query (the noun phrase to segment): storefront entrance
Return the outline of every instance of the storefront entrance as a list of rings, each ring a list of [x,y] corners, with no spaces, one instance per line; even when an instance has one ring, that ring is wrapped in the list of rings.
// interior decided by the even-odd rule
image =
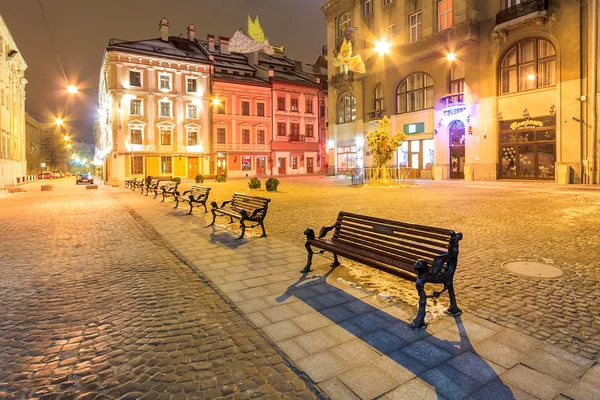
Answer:
[[[278,158],[277,161],[278,174],[282,175],[286,174],[286,158]]]
[[[449,123],[450,162],[450,179],[464,179],[465,151],[465,127],[462,121],[456,120]]]
[[[199,172],[198,163],[198,158],[196,157],[188,157],[188,179],[194,179]]]
[[[256,160],[256,171],[257,175],[264,175],[265,173],[265,157],[257,157]]]
[[[219,154],[217,158],[217,176],[219,176],[223,174],[227,175],[227,164],[226,157],[225,155],[221,155]]]
[[[314,158],[309,157],[308,159],[307,157],[307,173],[314,173]]]
[[[356,150],[356,146],[338,146],[337,151],[337,168],[338,172],[346,172],[350,171],[356,167],[356,161],[357,157]]]

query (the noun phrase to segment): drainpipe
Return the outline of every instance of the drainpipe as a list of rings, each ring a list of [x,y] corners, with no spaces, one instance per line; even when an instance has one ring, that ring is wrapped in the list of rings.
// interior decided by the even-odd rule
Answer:
[[[598,39],[598,1],[593,1],[592,12],[592,67],[591,71],[592,75],[592,86],[591,90],[592,98],[592,184],[598,184],[598,168],[597,164],[598,160],[598,149],[597,142],[598,138],[597,133],[597,107],[598,85],[598,45],[597,47]]]

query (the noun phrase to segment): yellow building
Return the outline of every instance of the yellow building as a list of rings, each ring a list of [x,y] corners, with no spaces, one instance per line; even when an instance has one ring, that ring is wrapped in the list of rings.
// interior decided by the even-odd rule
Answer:
[[[385,115],[390,115],[394,131],[403,131],[407,136],[390,166],[412,168],[421,178],[478,180],[523,179],[555,180],[566,183],[597,182],[597,170],[594,166],[595,125],[584,113],[592,114],[593,84],[588,82],[588,72],[592,67],[592,47],[585,29],[592,33],[592,3],[551,0],[416,0],[412,1],[378,0],[332,0],[323,7],[328,27],[329,71],[330,133],[335,138],[329,161],[339,171],[373,164],[368,149],[364,148],[364,135],[375,128],[376,121]],[[366,74],[352,73],[344,67],[334,68],[333,61],[344,37],[352,41],[355,54],[360,54],[366,62]],[[391,51],[387,54],[375,53],[374,42],[383,40],[389,42]]]
[[[27,82],[24,76],[27,65],[1,16],[0,17],[0,188],[17,184],[23,181],[27,174],[26,158],[25,99],[25,86]]]
[[[199,173],[209,174],[210,134],[209,108],[210,88],[209,78],[212,63],[207,53],[195,42],[195,29],[193,25],[188,26],[188,38],[168,36],[168,20],[164,19],[159,24],[161,38],[138,41],[111,40],[105,52],[100,76],[98,117],[95,125],[96,145],[95,163],[102,166],[102,176],[109,184],[118,184],[128,177],[167,176],[193,178]]]

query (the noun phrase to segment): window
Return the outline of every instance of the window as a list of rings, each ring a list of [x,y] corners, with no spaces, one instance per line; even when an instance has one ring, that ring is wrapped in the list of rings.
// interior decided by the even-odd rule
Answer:
[[[416,13],[409,16],[409,20],[410,30],[410,43],[420,40],[422,37],[422,15],[420,11]]]
[[[197,92],[198,88],[198,79],[196,78],[187,78],[187,92],[193,92],[193,93]]]
[[[197,106],[194,104],[188,104],[187,107],[187,118],[193,119],[197,119],[198,117],[198,113]]]
[[[309,125],[307,124],[305,128],[306,130],[306,137],[314,137],[314,127],[313,125]]]
[[[388,40],[389,39],[396,35],[396,25],[394,22],[386,27],[386,32]]]
[[[278,110],[285,111],[285,97],[278,97]]]
[[[296,112],[298,112],[299,111],[298,100],[297,98],[292,98],[291,101],[291,111]]]
[[[297,123],[291,123],[290,126],[290,136],[292,140],[296,141],[300,141],[300,125]]]
[[[265,144],[265,131],[263,130],[258,130],[257,133],[257,144]]]
[[[541,39],[528,39],[513,46],[506,54],[501,62],[500,71],[500,94],[505,94],[545,87],[556,85],[556,53],[552,44],[545,40]]]
[[[452,0],[439,0],[438,3],[438,31],[442,31],[452,27],[453,23],[452,16]]]
[[[362,0],[363,4],[363,15],[366,16],[370,16],[372,13],[373,15],[373,0]]]
[[[241,103],[241,107],[242,115],[246,115],[246,116],[250,115],[250,103],[246,101],[242,101]]]
[[[198,145],[198,131],[194,130],[189,130],[188,133],[188,140],[187,145],[189,146],[193,146]]]
[[[278,122],[277,127],[278,125],[277,134],[279,136],[286,136],[286,123],[284,122]]]
[[[305,103],[305,112],[311,114],[313,114],[313,101],[311,100],[306,100]]]
[[[250,144],[250,130],[246,129],[243,129],[242,132],[242,144]]]
[[[250,171],[251,169],[251,157],[249,156],[241,156],[241,167],[242,171]]]
[[[465,80],[464,71],[464,66],[461,62],[461,64],[455,64],[451,67],[450,76],[450,94],[457,94],[464,93],[464,84]]]
[[[513,6],[515,6],[521,3],[521,0],[506,0],[507,8],[509,8]]]
[[[263,103],[257,103],[257,116],[265,116],[265,104]]]
[[[378,84],[377,84],[374,90],[374,110],[383,110],[383,87],[381,83],[380,83]]]
[[[320,118],[324,118],[325,116],[325,105],[323,104],[321,104],[319,108],[320,109],[319,114]]]
[[[171,141],[172,131],[168,129],[160,129],[160,139],[161,145],[171,145]]]
[[[352,122],[356,121],[356,98],[349,93],[346,93],[341,96],[338,102],[338,120],[340,124]]]
[[[141,87],[141,72],[139,71],[134,71],[130,70],[129,73],[129,85],[135,87]]]
[[[394,2],[396,0],[384,0],[383,2],[384,6],[388,5]]]
[[[338,20],[338,37],[342,37],[344,35],[346,28],[350,27],[351,25],[351,18],[349,13],[344,13]]]
[[[169,101],[161,101],[159,102],[160,106],[160,117],[171,117],[171,102]]]
[[[133,115],[142,115],[142,100],[132,99],[130,103],[130,114]]]
[[[214,109],[217,114],[225,114],[226,107],[226,103],[224,100],[220,100],[218,104],[214,105]]]
[[[291,159],[292,169],[298,169],[298,157],[296,156],[292,156]]]
[[[217,143],[225,143],[225,128],[217,128]]]
[[[422,73],[416,73],[409,76],[399,84],[397,91],[397,113],[403,113],[421,110],[424,109],[433,108],[433,80],[428,74]]]
[[[130,140],[131,144],[135,144],[139,145],[143,144],[142,131],[141,129],[132,129],[131,132],[130,136]]]
[[[159,89],[162,90],[171,90],[171,75],[169,74],[159,74]]]
[[[141,156],[133,156],[132,159],[132,174],[143,174],[143,157]]]
[[[338,146],[337,151],[338,167],[338,171],[349,171],[356,167],[356,161],[357,157],[356,150],[356,146]]]
[[[161,157],[161,173],[165,174],[169,173],[168,174],[172,173],[172,161],[171,157]]]

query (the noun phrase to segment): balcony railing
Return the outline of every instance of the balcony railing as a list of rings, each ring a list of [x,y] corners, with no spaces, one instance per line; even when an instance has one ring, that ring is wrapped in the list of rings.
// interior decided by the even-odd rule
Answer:
[[[539,13],[537,12],[547,11],[549,6],[549,0],[528,0],[503,10],[497,13],[496,18],[496,23],[497,25],[534,13]]]
[[[305,142],[305,135],[289,135],[288,137],[288,141],[291,142]]]
[[[385,114],[385,110],[381,110],[383,109],[379,110],[373,110],[368,112],[368,118],[371,119],[378,119],[383,118],[384,114]]]
[[[351,71],[347,71],[349,72],[345,72],[337,74],[332,76],[332,84],[336,89],[342,86],[343,85],[351,86],[353,82],[354,78],[354,73]]]

